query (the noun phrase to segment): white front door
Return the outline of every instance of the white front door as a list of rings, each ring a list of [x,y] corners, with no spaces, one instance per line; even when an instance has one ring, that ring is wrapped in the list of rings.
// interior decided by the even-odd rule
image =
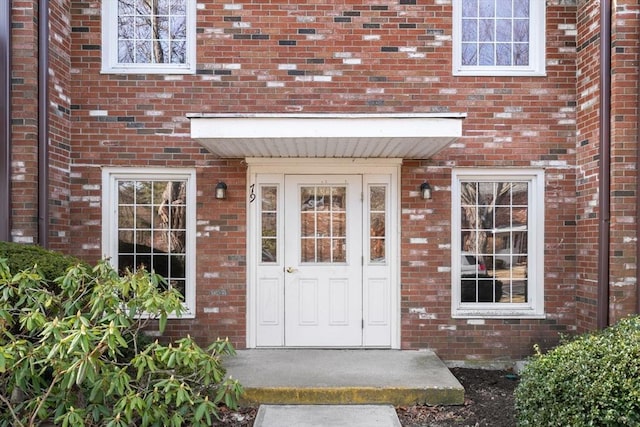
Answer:
[[[399,348],[399,311],[398,188],[399,162],[332,159],[249,159],[248,209],[249,213],[248,234],[250,243],[248,253],[247,325],[248,347],[352,347]]]
[[[286,175],[285,180],[284,247],[285,280],[284,289],[285,329],[285,346],[296,346],[349,347],[362,345],[362,276],[362,175],[332,175],[326,176],[304,175]]]

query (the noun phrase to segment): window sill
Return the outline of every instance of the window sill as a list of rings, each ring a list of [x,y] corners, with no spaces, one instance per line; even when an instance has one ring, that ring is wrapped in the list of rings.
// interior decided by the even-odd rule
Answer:
[[[452,75],[455,77],[528,77],[546,77],[547,75],[546,71],[528,70],[513,70],[501,69],[495,68],[497,69],[461,69],[453,70]]]
[[[535,312],[532,310],[503,310],[481,309],[475,310],[458,310],[452,314],[451,318],[458,319],[475,319],[479,318],[484,319],[546,319],[546,314]]]
[[[166,67],[168,68],[137,66],[133,65],[133,66],[104,67],[100,70],[101,74],[129,74],[162,75],[192,75],[196,73],[195,68],[189,67]]]

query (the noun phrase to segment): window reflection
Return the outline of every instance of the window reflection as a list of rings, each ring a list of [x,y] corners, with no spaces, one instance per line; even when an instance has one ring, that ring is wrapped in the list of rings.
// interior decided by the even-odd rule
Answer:
[[[528,208],[529,188],[526,182],[484,182],[464,182],[461,186],[461,294],[462,302],[477,303],[481,302],[524,303],[528,301],[527,289],[528,249]]]
[[[346,263],[346,240],[347,236],[345,203],[346,199],[346,186],[302,186],[300,190],[300,219],[301,263]]]
[[[131,271],[142,268],[152,271],[164,277],[169,285],[184,293],[186,274],[186,181],[161,181],[123,180],[118,182],[118,268],[120,272]]]
[[[373,263],[384,263],[386,260],[386,186],[371,186],[369,190],[369,216],[370,228],[369,245],[370,255],[369,260]]]
[[[278,219],[277,206],[278,190],[277,186],[260,186],[261,200],[261,261],[264,263],[277,263],[277,223]]]
[[[505,0],[497,2],[490,0],[462,0],[462,21],[461,28],[462,50],[462,64],[472,66],[524,66],[529,65],[530,14],[529,5],[529,0]]]

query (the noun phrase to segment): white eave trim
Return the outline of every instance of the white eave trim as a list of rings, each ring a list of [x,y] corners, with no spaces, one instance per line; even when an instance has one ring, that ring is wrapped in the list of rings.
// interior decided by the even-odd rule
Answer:
[[[191,119],[191,137],[212,153],[223,158],[272,157],[420,158],[429,158],[462,136],[462,120],[467,116],[463,113],[357,114],[217,114],[195,113],[186,115]]]

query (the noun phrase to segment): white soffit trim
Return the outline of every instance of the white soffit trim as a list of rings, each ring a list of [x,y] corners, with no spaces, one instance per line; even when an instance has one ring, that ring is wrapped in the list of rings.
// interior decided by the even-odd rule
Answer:
[[[389,158],[424,159],[429,158],[449,145],[462,135],[462,120],[467,116],[462,113],[438,114],[414,113],[410,114],[187,114],[191,121],[191,137],[212,153],[222,158],[266,157]]]

